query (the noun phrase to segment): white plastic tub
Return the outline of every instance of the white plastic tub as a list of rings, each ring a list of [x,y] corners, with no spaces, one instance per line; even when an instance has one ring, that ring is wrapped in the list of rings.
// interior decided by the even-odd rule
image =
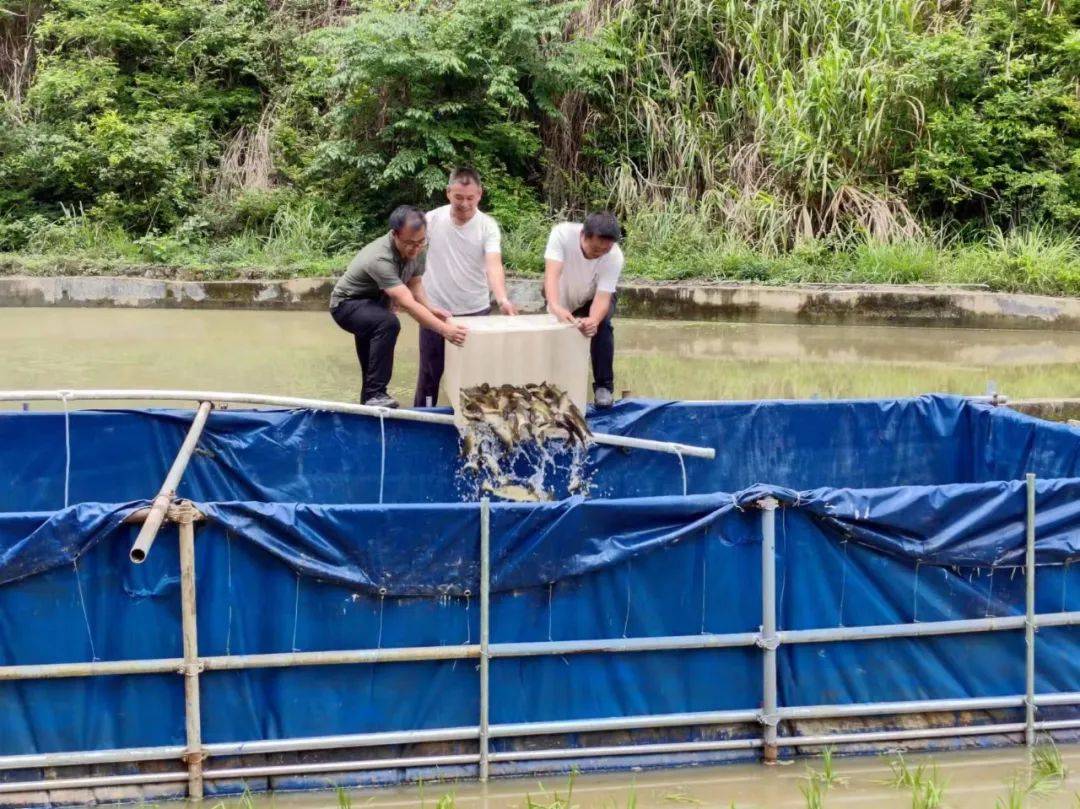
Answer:
[[[459,390],[484,383],[495,386],[504,384],[521,385],[547,382],[567,392],[575,404],[584,412],[588,379],[589,355],[589,340],[570,324],[560,323],[550,314],[535,315],[468,317],[460,321],[469,328],[469,334],[462,348],[447,343],[442,389],[459,420]]]

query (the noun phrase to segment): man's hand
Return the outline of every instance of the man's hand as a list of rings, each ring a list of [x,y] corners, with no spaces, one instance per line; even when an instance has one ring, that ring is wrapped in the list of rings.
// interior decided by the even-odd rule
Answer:
[[[591,338],[594,337],[597,332],[599,324],[598,320],[590,316],[578,320],[577,324],[578,328],[584,336]]]
[[[429,309],[435,316],[441,320],[445,321],[452,316],[451,312],[440,307],[429,306]]]
[[[442,336],[455,345],[462,346],[465,341],[468,331],[466,326],[451,322],[443,322]]]
[[[513,316],[518,314],[518,311],[514,304],[507,298],[500,302],[499,303],[499,310],[505,315]]]
[[[557,304],[551,303],[548,307],[549,313],[555,316],[559,322],[570,323],[576,325],[579,323],[571,311]]]

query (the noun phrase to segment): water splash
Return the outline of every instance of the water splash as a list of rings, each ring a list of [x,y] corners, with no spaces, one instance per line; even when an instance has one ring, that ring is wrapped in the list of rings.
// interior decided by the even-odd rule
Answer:
[[[457,488],[463,500],[476,500],[485,494],[511,501],[543,501],[563,498],[576,494],[587,496],[592,487],[588,453],[590,432],[580,413],[565,394],[552,386],[542,385],[489,387],[484,385],[462,391],[462,413],[466,420],[460,441],[461,464],[457,476]]]

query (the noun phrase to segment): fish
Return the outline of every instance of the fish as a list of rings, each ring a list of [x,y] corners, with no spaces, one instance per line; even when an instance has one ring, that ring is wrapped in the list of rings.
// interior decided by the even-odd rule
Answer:
[[[474,455],[476,447],[476,439],[473,431],[467,429],[462,431],[461,437],[462,443],[461,456],[468,458]]]
[[[490,419],[486,422],[495,434],[506,447],[512,447],[515,443],[513,433],[510,426],[505,419],[499,417]]]
[[[516,484],[510,484],[499,486],[494,486],[485,481],[482,489],[496,497],[517,502],[534,502],[550,500],[550,496],[545,492],[537,492],[527,487]]]
[[[542,490],[541,484],[521,485],[509,482],[516,478],[511,469],[516,453],[503,453],[498,446],[511,451],[524,444],[560,441],[570,445],[587,446],[591,439],[591,432],[587,422],[568,394],[554,385],[544,382],[517,386],[506,384],[495,386],[486,383],[461,390],[459,412],[465,423],[462,433],[463,468],[485,479],[482,483],[483,490],[503,499],[525,502],[551,499],[551,494]],[[570,492],[589,492],[589,482],[577,475],[571,482]]]

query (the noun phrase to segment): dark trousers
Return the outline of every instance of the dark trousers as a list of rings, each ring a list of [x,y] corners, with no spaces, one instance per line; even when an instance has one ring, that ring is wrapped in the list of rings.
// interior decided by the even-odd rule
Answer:
[[[614,355],[614,337],[612,319],[615,312],[616,299],[613,295],[609,310],[603,321],[599,325],[596,333],[591,340],[590,349],[593,378],[593,388],[604,388],[614,393],[614,373],[613,369]],[[581,318],[589,315],[592,304],[591,300],[573,312],[573,316]]]
[[[374,396],[386,393],[392,375],[395,346],[401,326],[398,317],[389,310],[388,298],[375,299],[346,299],[332,309],[331,314],[337,325],[354,336],[355,347],[363,378],[361,399],[364,403]]]
[[[419,330],[419,370],[413,407],[425,407],[429,399],[432,405],[437,403],[440,384],[445,364],[445,339],[437,333],[422,326]],[[486,315],[490,313],[490,307],[464,316],[468,317]]]

